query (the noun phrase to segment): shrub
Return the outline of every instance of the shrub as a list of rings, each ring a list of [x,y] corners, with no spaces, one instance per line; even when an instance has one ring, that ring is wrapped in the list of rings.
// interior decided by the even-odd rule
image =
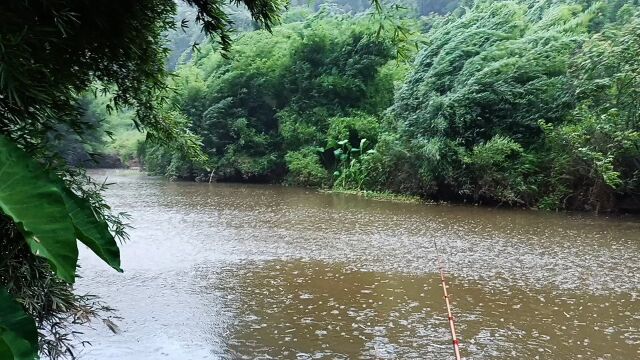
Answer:
[[[327,182],[328,174],[320,162],[319,153],[318,149],[310,147],[308,147],[301,150],[288,152],[285,157],[286,162],[289,173],[289,182],[296,185],[307,186],[321,186]]]
[[[528,169],[523,165],[524,152],[522,146],[508,137],[497,135],[487,142],[476,145],[464,158],[464,163],[467,168],[467,183],[463,185],[461,192],[472,196],[474,202],[484,200],[514,204],[524,204],[523,195],[526,189],[525,185],[524,174]]]
[[[374,116],[362,113],[357,113],[348,117],[339,117],[330,119],[330,125],[327,133],[326,138],[330,146],[334,146],[339,141],[348,140],[351,145],[356,146],[360,143],[361,139],[367,139],[369,146],[376,144],[380,130],[379,120]]]

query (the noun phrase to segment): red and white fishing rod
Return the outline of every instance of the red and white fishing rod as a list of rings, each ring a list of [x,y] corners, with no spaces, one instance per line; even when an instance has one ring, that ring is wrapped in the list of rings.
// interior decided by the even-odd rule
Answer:
[[[452,340],[453,347],[456,360],[461,360],[461,357],[459,347],[459,341],[457,337],[455,329],[455,325],[450,303],[449,295],[447,291],[447,287],[445,278],[444,265],[443,255],[439,252],[435,238],[434,239],[434,246],[436,251],[438,255],[438,266],[440,274],[441,284],[443,290],[447,311],[448,319]]]

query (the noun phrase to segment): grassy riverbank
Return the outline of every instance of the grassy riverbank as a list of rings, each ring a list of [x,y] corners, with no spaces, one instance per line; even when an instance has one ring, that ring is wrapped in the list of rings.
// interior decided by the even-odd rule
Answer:
[[[386,201],[406,203],[433,203],[420,198],[419,196],[386,192],[371,191],[363,190],[354,190],[335,189],[331,190],[320,190],[318,191],[326,193],[343,194],[354,195],[363,197],[367,199],[382,201]]]

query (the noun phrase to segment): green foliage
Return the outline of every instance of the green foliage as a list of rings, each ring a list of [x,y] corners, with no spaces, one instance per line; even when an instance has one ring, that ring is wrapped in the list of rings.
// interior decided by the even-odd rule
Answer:
[[[42,308],[50,306],[47,302],[35,301],[39,306],[29,308],[31,314],[38,314],[38,324],[47,324],[52,327],[45,329],[50,334],[58,336],[55,341],[43,341],[42,350],[53,358],[60,357],[59,347],[71,348],[63,331],[68,326],[58,321],[67,319],[69,315],[63,313],[79,310],[88,315],[95,315],[94,306],[85,302],[83,298],[69,295],[71,287],[51,278],[52,270],[61,278],[69,282],[74,282],[77,259],[76,239],[80,240],[110,265],[120,271],[119,251],[107,221],[116,226],[114,233],[123,236],[119,220],[106,213],[103,201],[88,189],[75,189],[80,193],[86,193],[83,198],[73,192],[73,186],[82,184],[78,174],[68,187],[60,178],[45,170],[25,152],[0,135],[0,205],[0,209],[4,215],[0,216],[1,245],[3,250],[0,268],[0,287],[9,286],[18,293],[25,303],[33,304],[35,298],[44,297],[60,306],[65,306],[65,298],[70,298],[68,306],[43,312]],[[21,329],[13,329],[15,325],[25,326],[24,322],[31,321],[30,327],[37,327],[32,319],[23,317],[21,324],[3,324],[5,314],[0,314],[0,333],[9,346],[0,346],[1,358],[16,358],[33,359],[37,351],[37,331],[34,336],[35,352],[24,347],[24,341],[19,339],[16,334]],[[37,288],[33,286],[23,287],[24,277],[42,268],[47,269],[36,277],[40,281]],[[30,258],[29,247],[33,254],[45,258],[51,267]],[[11,310],[15,316],[20,315],[2,299],[2,309]],[[12,223],[7,225],[6,215]],[[44,294],[52,294],[50,299]]]
[[[298,149],[311,144],[320,144],[326,139],[321,129],[318,128],[317,124],[325,125],[326,120],[329,115],[325,108],[315,108],[302,114],[290,108],[278,112],[277,117],[279,121],[279,132],[283,140],[283,146],[287,149]]]
[[[462,192],[471,195],[474,200],[490,199],[500,202],[505,202],[513,205],[525,203],[527,193],[525,177],[528,170],[524,153],[522,146],[507,137],[497,135],[485,143],[477,144],[471,152],[467,153],[463,161],[466,168],[467,183],[463,185]]]
[[[353,145],[357,145],[363,139],[367,139],[368,142],[375,145],[380,131],[380,126],[378,120],[373,116],[360,113],[349,117],[340,117],[331,119],[329,128],[326,136],[328,143],[328,147],[334,147],[337,142],[346,139]]]
[[[437,196],[439,191],[456,191],[452,189],[460,188],[460,182],[463,166],[462,166],[465,153],[464,148],[455,141],[441,137],[436,137],[432,138],[424,138],[414,142],[408,152],[410,161],[406,164],[411,167],[416,167],[417,171],[416,177],[418,181],[419,187],[418,193],[430,196]]]
[[[116,269],[120,270],[119,250],[105,220],[96,217],[89,202],[70,191],[60,180],[42,170],[39,164],[5,138],[0,136],[0,195],[0,208],[4,214],[11,217],[29,245],[33,253],[47,259],[58,276],[69,282],[74,282],[78,252],[76,242],[76,237],[91,249],[106,262]]]
[[[150,7],[167,10],[174,5],[161,1],[142,2],[134,10],[157,21],[125,22],[125,28],[135,28],[150,36],[153,44],[130,43],[121,59],[116,53],[98,52],[95,58],[122,65],[124,74],[82,63],[80,75],[71,82],[69,72],[60,73],[67,88],[52,88],[54,96],[65,100],[63,105],[31,93],[37,120],[28,127],[48,132],[30,136],[23,148],[31,149],[45,137],[52,143],[68,132],[86,152],[113,152],[126,160],[141,156],[148,171],[174,178],[289,182],[302,185],[409,193],[441,199],[543,207],[547,208],[610,209],[623,206],[621,199],[639,198],[638,138],[638,27],[632,2],[616,1],[581,7],[591,2],[480,1],[445,16],[433,16],[421,21],[427,32],[423,39],[409,31],[421,24],[395,14],[347,15],[343,9],[363,10],[367,4],[346,2],[322,7],[315,15],[307,9],[287,13],[284,26],[241,34],[233,50],[228,53],[230,16],[223,15],[223,4],[194,1],[200,23],[219,17],[220,23],[209,22],[205,30],[223,35],[219,45],[205,45],[197,52],[187,46],[201,37],[197,28],[171,39],[185,54],[176,76],[168,82],[175,93],[168,92],[164,83],[159,34],[171,27],[169,16]],[[75,122],[75,94],[97,80],[108,83],[114,96],[89,100],[83,124]],[[9,117],[0,119],[12,140],[22,143],[25,133],[7,118],[27,119],[15,100],[25,97],[6,86],[10,101],[0,104]],[[251,1],[250,12],[271,28],[279,2]],[[418,4],[420,14],[451,11],[455,2],[422,2]],[[397,63],[397,55],[420,43],[421,48],[414,66]],[[114,139],[88,132],[101,122]],[[132,64],[123,64],[131,51],[131,44],[148,58],[134,54]],[[141,145],[142,136],[130,120],[148,131],[147,141]],[[48,88],[31,77],[21,85],[34,83],[33,89]],[[395,34],[377,33],[384,25],[394,29]],[[53,74],[61,64],[44,67]],[[91,136],[99,139],[91,143],[82,142]],[[21,52],[10,46],[7,55]],[[102,3],[100,9],[115,10]]]
[[[361,138],[357,147],[352,146],[349,139],[339,141],[333,145],[334,141],[330,140],[330,146],[337,147],[333,152],[337,165],[337,169],[333,174],[338,176],[335,182],[334,186],[340,189],[351,189],[362,190],[364,182],[367,180],[369,173],[367,166],[369,163],[367,157],[377,152],[372,149],[368,149],[370,142],[365,138]]]
[[[594,35],[585,45],[573,62],[571,72],[576,80],[576,95],[580,103],[571,114],[567,123],[554,127],[549,124],[542,124],[552,154],[550,192],[543,202],[543,206],[549,208],[560,208],[564,207],[588,209],[596,211],[628,206],[633,209],[640,193],[640,168],[636,160],[640,157],[638,97],[640,65],[637,55],[640,50],[640,23],[636,17],[620,16],[620,20],[605,26],[602,32]],[[620,11],[629,11],[628,7]]]
[[[145,143],[139,143],[136,150],[137,156],[141,158],[148,171],[154,174],[166,176],[172,179],[183,178],[190,179],[194,171],[194,167],[198,167],[202,169],[207,169],[208,157],[201,150],[202,144],[201,137],[186,129],[188,120],[183,114],[177,111],[164,111],[163,115],[167,121],[182,129],[183,133],[182,137],[171,143],[164,142],[162,138],[157,138],[148,132]]]
[[[38,335],[36,326],[32,318],[24,312],[23,308],[10,295],[5,288],[0,287],[0,358],[5,359],[26,360],[32,360],[38,357]]]
[[[387,115],[377,148],[367,168],[379,180],[369,183],[370,189],[415,193],[437,198],[540,206],[548,208],[615,208],[615,191],[633,194],[637,183],[636,149],[637,85],[634,53],[638,53],[636,22],[629,14],[637,11],[627,6],[597,3],[588,9],[572,3],[543,3],[478,1],[470,8],[447,17],[433,18],[424,46],[403,86],[397,90],[395,100]],[[611,14],[603,21],[595,15],[603,13]]]
[[[0,239],[0,287],[5,287],[8,291],[22,306],[28,315],[32,317],[38,327],[38,340],[41,356],[48,359],[58,359],[72,356],[83,335],[77,332],[81,326],[91,323],[95,326],[97,319],[109,323],[112,309],[102,303],[94,296],[86,294],[79,295],[73,293],[73,285],[66,282],[53,274],[50,266],[46,259],[33,255],[23,236],[10,219],[3,215],[0,218],[0,231],[3,235]],[[115,234],[123,235],[120,229],[113,229]],[[99,211],[103,211],[103,205],[96,205]]]
[[[629,128],[615,110],[605,114],[595,114],[584,107],[579,107],[575,112],[576,122],[554,128],[547,125],[548,143],[551,148],[552,162],[551,192],[544,205],[549,208],[574,207],[594,210],[609,209],[615,206],[616,193],[626,194],[632,197],[640,191],[638,180],[640,169],[636,161],[640,156],[640,132],[635,128]],[[574,190],[581,189],[580,193]]]
[[[326,135],[334,118],[362,118],[357,126],[366,126],[367,112],[380,112],[391,104],[391,94],[399,72],[395,72],[387,65],[394,56],[389,35],[375,37],[375,25],[368,22],[366,18],[355,18],[328,6],[304,22],[294,22],[273,28],[273,33],[258,31],[242,34],[227,58],[212,46],[203,47],[191,63],[179,69],[173,86],[178,90],[171,100],[189,119],[192,131],[199,136],[210,159],[211,171],[193,165],[193,173],[185,177],[191,178],[206,176],[221,180],[276,181],[283,179],[286,172],[285,154],[309,147],[323,146],[327,143]],[[145,163],[169,165],[167,161],[160,162],[146,159]],[[145,156],[156,159],[163,157],[147,151]],[[386,90],[383,97],[373,88]],[[383,77],[378,75],[383,66],[386,70]],[[329,160],[322,156],[321,161],[324,165]],[[157,172],[167,173],[166,167]],[[161,149],[148,147],[153,152]]]
[[[95,215],[91,202],[86,199],[81,198],[68,189],[63,187],[61,193],[66,209],[66,211],[72,222],[77,239],[89,248],[99,257],[117,271],[122,272],[120,265],[120,254],[119,249],[114,237],[111,233],[107,221]],[[39,214],[44,219],[48,218],[43,211]],[[33,211],[35,214],[39,211]],[[18,222],[16,218],[13,220]]]
[[[216,165],[220,176],[231,178],[240,177],[247,179],[263,176],[267,176],[270,171],[277,167],[278,160],[268,150],[270,147],[272,139],[264,133],[258,133],[257,129],[249,125],[248,119],[244,118],[239,118],[229,125],[229,133],[236,140],[232,144],[227,146],[224,153]]]
[[[508,135],[518,142],[530,142],[540,135],[536,121],[541,118],[551,122],[558,122],[570,110],[573,100],[570,89],[570,80],[566,73],[569,60],[584,37],[591,12],[581,13],[578,6],[555,6],[546,11],[540,20],[530,19],[526,6],[515,2],[499,2],[479,1],[470,11],[458,18],[448,19],[431,30],[427,37],[425,49],[417,56],[416,68],[398,94],[392,110],[401,132],[410,139],[441,136],[458,141],[467,148],[500,134]]]
[[[165,175],[171,164],[173,148],[157,144],[145,143],[140,148],[140,154],[144,160],[143,164],[147,172],[154,175]]]
[[[289,171],[289,182],[295,185],[308,186],[323,186],[327,181],[329,176],[327,172],[320,161],[320,154],[323,150],[318,148],[310,147],[295,151],[288,152],[285,157],[287,167]]]
[[[393,102],[396,91],[401,85],[410,69],[409,62],[400,62],[397,58],[388,62],[379,68],[379,72],[375,81],[367,87],[367,99],[362,106],[362,111],[366,113],[375,114],[379,114],[383,109],[386,110]]]
[[[74,280],[78,253],[74,228],[71,220],[67,213],[61,189],[54,185],[45,173],[41,171],[40,166],[28,157],[28,155],[13,145],[5,137],[0,137],[0,162],[2,185],[0,189],[0,210],[14,220],[35,254],[45,257],[51,262],[53,268],[60,277],[70,282]]]
[[[145,136],[144,132],[139,130],[134,124],[135,112],[129,108],[124,108],[117,110],[110,108],[113,101],[113,96],[103,94],[103,91],[96,91],[94,94],[86,93],[81,97],[80,104],[84,110],[83,119],[99,125],[93,131],[93,138],[89,138],[88,144],[84,146],[88,145],[91,152],[100,154],[103,156],[109,156],[116,157],[125,163],[135,159],[137,155],[137,149],[144,140]],[[80,164],[89,167],[94,164],[88,161],[80,162],[76,161],[72,164]],[[98,161],[98,167],[103,162]]]
[[[454,9],[458,2],[400,2],[411,10],[391,6],[390,11],[353,15],[366,7],[350,2],[316,5],[317,13],[298,9],[285,16],[285,25],[274,27],[272,35],[260,30],[242,34],[228,57],[212,46],[203,47],[191,62],[180,68],[173,85],[178,91],[169,101],[187,116],[191,131],[200,137],[210,161],[206,166],[195,166],[182,155],[179,162],[172,152],[158,148],[148,154],[147,163],[159,164],[159,173],[224,180],[276,181],[287,178],[290,183],[325,187],[328,180],[335,188],[414,194],[436,199],[559,209],[585,209],[589,210],[640,209],[640,177],[638,136],[640,28],[636,1],[498,1],[478,0]],[[396,61],[416,48],[420,49],[413,65]],[[433,11],[446,16],[432,14],[417,21],[410,19],[418,13],[424,15]],[[426,34],[415,32],[420,26]]]
[[[78,120],[80,115],[76,106],[77,94],[84,92],[92,83],[101,82],[113,90],[113,108],[133,108],[137,125],[146,128],[155,138],[170,142],[181,139],[183,134],[157,110],[162,108],[166,85],[165,56],[168,52],[163,35],[166,31],[175,27],[173,16],[176,6],[173,0],[145,0],[125,3],[109,1],[75,2],[54,1],[43,4],[18,1],[4,1],[0,7],[0,22],[3,26],[0,41],[0,91],[3,96],[0,102],[0,129],[25,146],[40,143],[51,133],[61,128],[72,131],[81,136],[96,126]],[[199,0],[187,0],[188,4],[195,6],[196,17],[195,22],[202,27],[205,33],[217,35],[224,49],[228,49],[230,40],[229,29],[230,19],[223,9],[223,4],[217,1]],[[276,22],[284,3],[270,0],[246,0],[239,2],[246,5],[252,17],[268,29]]]

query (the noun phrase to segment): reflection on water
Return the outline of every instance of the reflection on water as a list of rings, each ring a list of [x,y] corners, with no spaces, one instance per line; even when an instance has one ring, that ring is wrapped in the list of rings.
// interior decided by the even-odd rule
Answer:
[[[637,358],[640,354],[640,303],[636,295],[640,286],[640,270],[636,258],[640,245],[640,223],[635,219],[607,219],[584,215],[565,215],[456,206],[433,206],[375,201],[344,195],[321,194],[311,190],[279,187],[218,184],[172,183],[126,171],[95,173],[115,183],[106,195],[116,211],[128,211],[134,218],[131,241],[122,248],[125,274],[114,273],[85,251],[79,290],[98,294],[120,311],[122,333],[113,335],[99,325],[85,334],[94,345],[83,352],[83,359],[118,359],[355,358],[442,359],[452,356],[446,314],[435,267],[434,239],[445,252],[464,357],[478,359],[535,358],[544,359],[606,359]]]

